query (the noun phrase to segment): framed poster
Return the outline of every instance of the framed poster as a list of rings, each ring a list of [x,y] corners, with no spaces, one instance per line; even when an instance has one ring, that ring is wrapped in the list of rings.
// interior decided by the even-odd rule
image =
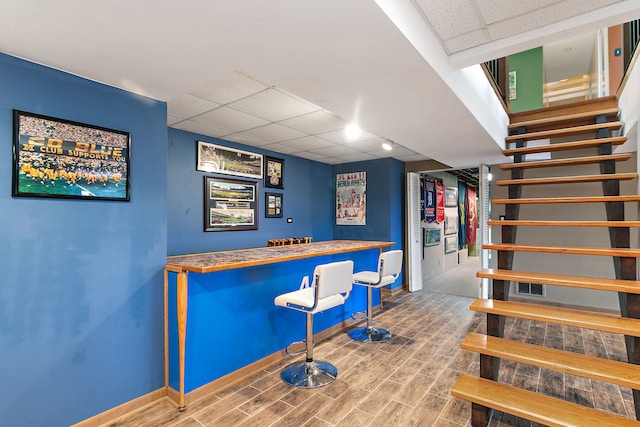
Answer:
[[[444,231],[445,235],[456,234],[458,233],[458,218],[457,211],[453,209],[447,209],[445,220],[445,224]]]
[[[457,235],[452,235],[454,236],[445,236],[445,254],[456,252],[458,248],[458,239]]]
[[[457,207],[458,205],[458,189],[455,187],[446,187],[445,190],[445,207]]]
[[[435,229],[425,228],[424,231],[424,247],[439,245],[441,240],[441,231],[439,228]]]
[[[129,201],[130,133],[36,114],[14,110],[12,197],[69,198],[95,200]]]
[[[263,156],[259,154],[217,145],[201,141],[197,141],[197,163],[196,170],[201,171],[261,179],[263,175],[263,170],[262,166]]]
[[[283,218],[283,194],[279,193],[273,193],[265,192],[265,218]]]
[[[366,172],[354,172],[350,173],[338,174],[336,176],[336,225],[366,225]]]
[[[265,156],[265,169],[264,186],[270,188],[284,189],[283,181],[284,177],[284,161],[285,160],[268,156]]]
[[[204,193],[204,231],[254,230],[258,228],[257,207],[257,182],[235,179],[206,176],[204,180],[205,184]]]

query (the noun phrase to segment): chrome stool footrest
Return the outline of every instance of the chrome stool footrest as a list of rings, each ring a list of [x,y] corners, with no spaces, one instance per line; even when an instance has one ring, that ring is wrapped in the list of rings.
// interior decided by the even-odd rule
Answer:
[[[361,321],[367,319],[367,313],[364,311],[359,311],[351,314],[351,318],[356,321]]]
[[[306,350],[306,340],[303,340],[299,341],[293,342],[286,347],[284,351],[287,356],[295,356],[304,353]],[[291,348],[298,345],[302,345],[302,349],[298,351],[291,351]]]
[[[385,342],[392,338],[392,334],[388,330],[372,327],[366,327],[359,329],[355,329],[348,332],[349,337],[357,341],[364,342]]]
[[[303,361],[294,363],[289,365],[282,371],[281,376],[282,380],[289,385],[301,388],[315,388],[324,386],[331,383],[336,379],[338,372],[336,367],[328,362],[316,361]]]

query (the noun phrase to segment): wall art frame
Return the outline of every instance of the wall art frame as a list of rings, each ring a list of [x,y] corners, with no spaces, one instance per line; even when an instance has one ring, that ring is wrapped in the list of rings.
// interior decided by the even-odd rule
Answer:
[[[13,142],[12,197],[58,198],[119,201],[130,201],[130,133],[98,126],[21,111],[13,109]]]
[[[445,254],[453,253],[457,251],[458,249],[458,239],[457,235],[454,235],[450,236],[445,236]]]
[[[277,158],[269,156],[264,156],[264,170],[265,174],[264,179],[264,187],[269,188],[284,189],[284,159]]]
[[[196,170],[206,172],[238,176],[258,179],[262,179],[263,175],[263,155],[251,152],[214,144],[201,141],[197,141],[197,159]]]
[[[204,231],[219,231],[252,230],[258,229],[258,217],[257,213],[258,205],[257,195],[258,191],[258,183],[254,181],[208,176],[204,176]]]
[[[265,218],[283,218],[283,194],[279,193],[265,192]]]

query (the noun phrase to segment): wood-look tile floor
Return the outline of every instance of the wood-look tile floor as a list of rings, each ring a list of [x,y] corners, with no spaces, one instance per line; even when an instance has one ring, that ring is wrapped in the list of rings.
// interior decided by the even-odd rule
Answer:
[[[485,332],[485,316],[468,310],[471,298],[424,292],[402,293],[392,301],[385,301],[385,308],[374,319],[374,325],[389,329],[395,336],[385,344],[370,344],[354,342],[343,332],[315,345],[314,359],[329,361],[338,367],[339,377],[334,383],[318,389],[297,389],[284,384],[280,378],[281,368],[304,355],[286,360],[221,391],[193,403],[183,413],[167,400],[161,400],[120,418],[113,426],[355,426],[359,427],[370,426],[470,426],[471,403],[450,396],[450,388],[462,372],[478,375],[479,355],[460,349],[460,342],[468,332]],[[500,372],[500,381],[630,417],[635,418],[631,390],[612,385],[503,360]],[[532,321],[507,319],[505,335],[526,342],[619,360],[627,360],[622,336]],[[533,426],[537,424],[497,412],[489,426]]]

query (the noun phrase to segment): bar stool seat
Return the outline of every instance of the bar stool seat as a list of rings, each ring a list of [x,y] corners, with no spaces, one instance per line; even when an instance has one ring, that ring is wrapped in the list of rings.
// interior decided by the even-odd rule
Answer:
[[[353,261],[341,261],[316,266],[314,270],[314,278],[311,286],[277,296],[274,300],[275,305],[306,313],[306,356],[305,361],[292,363],[285,368],[280,375],[283,381],[292,386],[303,388],[314,388],[323,386],[332,382],[336,379],[338,372],[335,366],[327,362],[313,360],[313,315],[326,310],[343,304],[349,296],[353,282]]]
[[[379,289],[395,282],[401,272],[402,266],[403,250],[393,250],[391,251],[383,252],[378,259],[378,271],[366,271],[358,272],[353,275],[354,284],[367,287],[367,326],[363,328],[351,330],[348,334],[352,339],[362,342],[384,342],[389,340],[393,335],[387,330],[374,327],[372,323],[372,289],[376,288]]]

